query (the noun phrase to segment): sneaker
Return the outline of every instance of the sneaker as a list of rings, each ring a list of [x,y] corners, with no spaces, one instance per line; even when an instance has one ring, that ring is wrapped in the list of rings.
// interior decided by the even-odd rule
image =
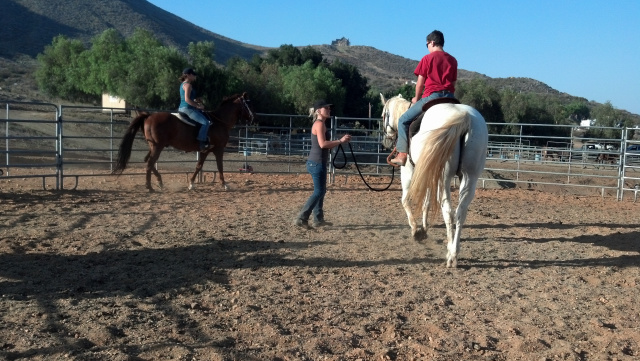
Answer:
[[[316,220],[313,222],[313,226],[317,228],[319,227],[328,226],[332,226],[333,224],[332,222],[328,222],[324,220]]]
[[[303,220],[299,218],[296,218],[293,223],[293,225],[304,228],[309,228],[308,222],[307,220]]]

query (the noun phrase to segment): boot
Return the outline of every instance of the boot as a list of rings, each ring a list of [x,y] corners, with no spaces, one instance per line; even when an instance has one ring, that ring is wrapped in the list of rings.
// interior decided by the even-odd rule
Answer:
[[[403,166],[406,164],[407,158],[407,153],[401,152],[399,152],[395,158],[391,160],[391,164],[392,163],[399,166]]]
[[[210,146],[210,143],[207,141],[199,141],[199,144],[200,152],[204,152],[208,150]]]

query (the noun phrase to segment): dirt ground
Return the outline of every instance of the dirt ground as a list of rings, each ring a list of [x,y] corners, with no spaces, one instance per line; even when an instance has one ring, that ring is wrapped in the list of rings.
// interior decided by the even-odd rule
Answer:
[[[22,179],[0,180],[0,360],[490,360],[636,360],[640,358],[640,203],[590,196],[516,188],[478,190],[469,211],[458,269],[445,269],[445,230],[440,216],[431,228],[428,239],[413,240],[399,201],[400,189],[398,180],[388,192],[369,192],[356,176],[330,186],[325,203],[327,227],[306,230],[293,226],[291,221],[312,190],[309,175],[235,174],[226,175],[232,189],[224,192],[217,183],[205,182],[189,193],[184,175],[165,176],[165,189],[151,194],[145,190],[142,177],[82,177],[76,190],[47,191]]]

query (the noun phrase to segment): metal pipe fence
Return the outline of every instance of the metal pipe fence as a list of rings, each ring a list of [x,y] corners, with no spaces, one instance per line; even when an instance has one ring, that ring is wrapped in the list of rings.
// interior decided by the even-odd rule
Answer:
[[[514,124],[487,123],[490,131],[485,171],[479,181],[479,187],[522,187],[543,189],[547,187],[567,187],[620,200],[630,193],[635,199],[640,189],[640,140],[632,140],[632,133],[640,130],[628,128],[594,127],[584,128],[566,125]],[[66,189],[65,179],[75,178],[74,189],[82,177],[111,175],[120,141],[137,110],[21,102],[0,102],[5,108],[0,144],[4,162],[0,162],[0,180],[18,178],[42,178],[43,188]],[[224,157],[224,172],[285,173],[305,173],[305,163],[310,147],[310,120],[307,116],[280,114],[257,114],[259,124],[239,125],[232,129]],[[387,177],[391,175],[391,167],[385,163],[390,150],[382,147],[383,131],[380,118],[358,118],[332,117],[330,130],[333,140],[346,133],[352,134],[352,141],[343,147],[344,152],[331,152],[331,160],[341,164],[347,162],[349,166],[337,168],[330,164],[330,182],[336,182],[338,177],[364,176],[371,177]],[[166,148],[155,166],[162,174],[179,173],[192,174],[199,155]],[[144,175],[143,159],[149,148],[141,135],[134,143],[130,164],[125,175]],[[216,174],[215,162],[211,160],[204,165],[203,172]],[[55,185],[47,185],[46,179],[54,179]]]

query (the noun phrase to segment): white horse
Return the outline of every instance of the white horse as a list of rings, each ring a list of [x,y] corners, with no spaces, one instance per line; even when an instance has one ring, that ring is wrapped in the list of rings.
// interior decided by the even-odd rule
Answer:
[[[436,203],[441,208],[447,232],[447,248],[446,267],[457,267],[457,259],[460,248],[460,239],[463,225],[467,215],[468,208],[475,194],[478,179],[484,168],[488,138],[486,122],[478,111],[467,105],[446,103],[431,106],[423,116],[419,131],[411,140],[409,152],[410,157],[405,166],[401,167],[402,205],[406,212],[413,237],[418,234],[418,228],[412,213],[412,207],[420,206],[423,214],[422,221],[423,229],[426,235],[428,217],[436,209],[431,195],[435,194]],[[387,100],[380,94],[384,107],[382,115],[387,138],[393,138],[397,136],[399,118],[411,104],[400,95]],[[451,198],[451,181],[456,174],[460,180],[459,199],[458,206],[454,213]]]

